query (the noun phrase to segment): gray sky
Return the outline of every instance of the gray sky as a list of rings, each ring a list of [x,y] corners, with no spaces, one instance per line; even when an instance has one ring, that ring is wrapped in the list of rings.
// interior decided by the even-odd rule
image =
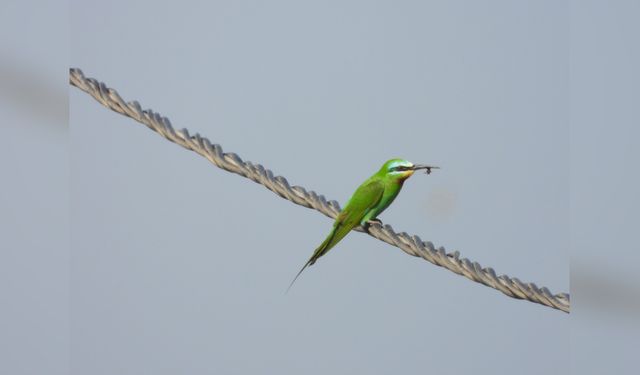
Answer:
[[[415,175],[381,220],[507,274],[562,292],[569,290],[569,241],[568,8],[559,2],[404,2],[216,2],[161,4],[149,1],[71,2],[71,64],[117,89],[125,99],[135,99],[169,117],[175,126],[201,133],[247,160],[259,162],[299,184],[344,203],[355,188],[388,158],[399,157],[443,167],[431,175]],[[460,374],[472,372],[535,374],[568,372],[569,316],[551,309],[507,297],[359,233],[353,233],[301,277],[289,294],[283,294],[290,280],[330,229],[331,222],[320,214],[288,203],[256,184],[216,169],[199,157],[165,141],[142,126],[103,108],[75,88],[71,93],[71,331],[72,372],[77,374],[332,373],[415,373]]]
[[[637,232],[640,180],[636,177],[640,115],[638,108],[640,3],[629,0],[534,1],[348,2],[206,2],[169,5],[153,2],[31,1],[5,0],[0,5],[0,128],[0,167],[4,176],[0,187],[0,374],[99,374],[320,373],[553,374],[635,373],[640,322]],[[76,66],[119,90],[126,99],[134,99],[170,117],[176,127],[186,127],[304,186],[344,203],[358,184],[392,156],[443,166],[436,174],[414,176],[381,220],[506,274],[562,292],[569,290],[569,252],[571,248],[572,316],[507,297],[359,233],[352,234],[301,277],[289,295],[283,294],[292,277],[329,230],[332,223],[320,214],[284,201],[260,186],[216,169],[203,159],[168,142],[133,121],[114,114],[68,84],[68,66]]]
[[[637,239],[640,180],[636,177],[640,115],[637,103],[640,84],[639,1],[508,1],[376,2],[185,2],[172,6],[149,2],[31,1],[5,0],[0,5],[0,127],[0,168],[3,172],[0,199],[0,374],[101,374],[316,373],[557,374],[632,374],[636,370],[640,308]],[[320,214],[284,201],[260,186],[217,169],[199,157],[165,141],[137,123],[110,112],[68,84],[68,66],[76,66],[119,90],[126,99],[135,99],[170,117],[176,127],[187,127],[299,184],[344,203],[358,185],[391,156],[443,166],[442,171],[413,177],[382,220],[506,274],[562,292],[569,289],[569,252],[571,248],[571,315],[507,297],[359,233],[352,234],[302,276],[289,295],[283,294],[292,277],[329,230],[332,223]]]
[[[169,7],[152,2],[4,1],[0,8],[0,112],[2,116],[0,144],[0,298],[0,374],[14,374],[337,373],[526,373],[635,374],[640,330],[640,296],[637,243],[640,180],[636,177],[640,115],[637,102],[640,83],[639,2],[586,0],[563,2],[322,2],[210,2]],[[288,296],[283,291],[332,223],[316,212],[292,205],[257,185],[216,169],[195,155],[165,141],[134,122],[113,114],[68,84],[68,66],[77,66],[119,90],[125,98],[138,100],[170,117],[174,124],[205,135],[248,160],[259,161],[290,180],[343,202],[389,156],[442,165],[432,176],[416,175],[381,220],[498,270],[559,292],[569,290],[569,248],[571,252],[572,317],[544,307],[509,298],[356,232],[304,274]]]

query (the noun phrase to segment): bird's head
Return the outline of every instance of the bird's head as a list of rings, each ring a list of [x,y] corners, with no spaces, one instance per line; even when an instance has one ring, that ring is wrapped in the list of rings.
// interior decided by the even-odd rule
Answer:
[[[440,169],[436,166],[425,165],[419,164],[414,164],[406,160],[402,159],[391,159],[386,162],[381,168],[379,172],[386,177],[388,177],[400,180],[404,180],[408,178],[413,175],[416,170],[424,169],[428,175],[432,169]]]

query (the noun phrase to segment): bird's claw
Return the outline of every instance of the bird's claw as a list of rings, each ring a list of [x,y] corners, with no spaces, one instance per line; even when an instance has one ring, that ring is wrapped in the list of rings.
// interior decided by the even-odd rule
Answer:
[[[377,219],[371,219],[366,222],[367,226],[369,226],[374,223],[375,223],[381,226],[383,225],[381,221],[382,220],[380,220],[376,218]]]

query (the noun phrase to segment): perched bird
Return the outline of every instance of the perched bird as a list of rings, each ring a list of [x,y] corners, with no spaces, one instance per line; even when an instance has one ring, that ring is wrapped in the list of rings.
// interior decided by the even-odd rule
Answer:
[[[360,225],[366,226],[372,221],[380,223],[376,218],[381,213],[392,203],[402,188],[404,181],[414,174],[416,170],[425,169],[428,175],[432,170],[440,167],[425,165],[415,165],[407,160],[399,159],[390,159],[378,171],[358,187],[344,208],[336,218],[331,231],[322,244],[316,249],[311,257],[298,273],[289,286],[288,291],[300,275],[307,267],[312,265],[332,248],[354,228]]]

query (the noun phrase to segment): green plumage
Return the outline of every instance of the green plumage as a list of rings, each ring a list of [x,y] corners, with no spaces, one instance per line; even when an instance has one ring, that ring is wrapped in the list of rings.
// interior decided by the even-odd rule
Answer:
[[[433,168],[438,168],[431,166],[415,165],[403,159],[390,159],[376,173],[359,186],[335,220],[331,232],[315,251],[311,257],[298,273],[291,283],[289,289],[305,268],[313,264],[324,255],[348,234],[351,230],[359,225],[366,225],[369,221],[373,220],[391,204],[400,191],[405,180],[409,177],[418,169],[426,169],[428,173]]]

